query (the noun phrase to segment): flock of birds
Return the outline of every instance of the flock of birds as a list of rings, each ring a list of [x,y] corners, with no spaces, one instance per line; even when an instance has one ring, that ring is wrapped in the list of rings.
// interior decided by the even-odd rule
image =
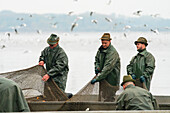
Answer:
[[[83,17],[79,16],[78,15],[72,23],[71,28],[70,26],[70,31],[73,31],[74,30],[77,25],[78,27],[78,22],[79,20],[83,20]],[[11,29],[13,29],[16,34],[20,33],[18,31],[19,28],[27,27],[27,24],[25,23],[20,24],[19,26],[11,27]],[[131,13],[136,16],[141,16],[143,11],[142,10],[138,10],[138,11]],[[129,25],[125,25],[122,30],[124,31],[128,29],[130,29],[133,27]],[[57,28],[57,26],[58,22],[54,22],[56,23],[50,23],[51,27],[56,28]],[[111,23],[114,21],[110,18],[106,17],[104,18],[107,22]],[[158,29],[150,29],[150,31],[154,33],[159,34],[159,33]],[[98,20],[96,19],[91,19],[91,23],[96,24],[98,24]],[[160,16],[160,14],[151,14],[153,15],[149,15],[155,18]],[[18,18],[15,20],[19,21],[23,22],[24,18],[22,17]],[[92,16],[96,13],[93,11],[91,11],[89,15],[90,17],[94,17]],[[71,16],[74,14],[74,11],[71,11],[66,15]],[[47,18],[50,20],[53,20],[55,17],[56,16],[52,16]],[[11,36],[10,32],[8,32],[6,33],[4,34],[9,37]],[[39,34],[43,33],[40,31],[42,30],[37,29],[36,32]],[[113,0],[108,0],[107,5],[110,5],[112,1]],[[35,16],[31,14],[30,13],[29,17],[32,18]],[[119,23],[115,23],[114,26],[117,26],[118,24]],[[124,37],[127,37],[126,33],[124,33]],[[145,25],[144,23],[144,27],[147,27],[146,23]],[[76,2],[78,2],[78,0],[73,0]],[[166,29],[170,29],[168,26]]]

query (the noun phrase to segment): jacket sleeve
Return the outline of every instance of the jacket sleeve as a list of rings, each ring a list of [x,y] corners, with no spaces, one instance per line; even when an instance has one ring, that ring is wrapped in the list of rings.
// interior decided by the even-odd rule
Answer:
[[[152,103],[154,110],[159,110],[159,106],[155,97],[150,93]]]
[[[129,66],[128,64],[127,67],[127,73],[128,75],[132,75],[133,73],[133,63],[135,56],[131,59]]]
[[[58,74],[62,72],[65,68],[68,68],[65,66],[68,66],[68,60],[67,55],[63,52],[61,53],[60,53],[56,60],[55,65],[46,73],[50,76],[53,76]]]
[[[105,60],[106,58],[104,65],[103,69],[102,69],[100,74],[99,75],[96,79],[98,81],[105,79],[109,73],[112,73],[110,72],[114,69],[119,58],[119,56],[117,52],[110,52],[107,54],[106,55]]]
[[[100,72],[100,68],[99,55],[99,51],[98,51],[95,57],[95,61],[94,66],[95,64],[95,69],[99,69]]]
[[[125,110],[124,96],[123,92],[121,95],[119,95],[118,99],[116,101],[116,110]]]
[[[45,51],[44,49],[41,53],[41,54],[39,58],[39,62],[42,61],[44,61],[45,64]]]
[[[145,67],[146,65],[145,70],[143,73],[143,77],[144,76],[149,79],[153,78],[152,77],[151,75],[153,74],[155,67],[155,59],[152,54],[148,54],[146,57],[146,63]]]

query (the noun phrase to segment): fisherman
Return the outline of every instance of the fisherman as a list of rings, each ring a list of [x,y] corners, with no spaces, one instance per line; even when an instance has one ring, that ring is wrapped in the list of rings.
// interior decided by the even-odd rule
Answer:
[[[124,91],[119,95],[116,102],[117,106],[116,105],[116,110],[155,110],[159,109],[159,107],[156,101],[156,100],[149,91],[146,90],[137,86],[135,86],[135,81],[136,80],[132,79],[131,75],[125,75],[123,78],[123,83],[122,81],[121,86],[123,86]]]
[[[15,82],[9,79],[2,77],[0,77],[0,112],[30,112],[30,110],[28,106],[27,102],[24,97],[21,89]]]
[[[142,86],[143,88],[146,87],[146,89],[150,90],[150,84],[152,77],[155,67],[155,59],[153,55],[149,52],[146,49],[147,44],[148,46],[147,40],[143,37],[139,37],[137,41],[134,42],[137,48],[138,54],[132,58],[129,65],[127,65],[127,74],[132,76],[133,79],[138,81],[138,80],[143,84]],[[137,84],[135,84],[138,86],[141,86]]]
[[[120,60],[119,55],[115,48],[114,48],[112,44],[111,46],[111,42],[112,38],[111,40],[110,35],[109,33],[104,33],[102,37],[100,38],[101,40],[102,45],[99,48],[95,57],[95,74],[98,76],[92,80],[91,83],[92,84],[96,83],[97,82],[101,82],[99,81],[106,80],[109,84],[109,85],[113,86],[117,86],[118,88],[120,81]]]
[[[45,66],[43,65],[46,64],[47,74],[43,76],[42,80],[45,81],[46,81],[50,78],[52,78],[58,86],[64,93],[65,91],[67,78],[68,70],[69,72],[68,62],[68,58],[65,52],[59,45],[59,37],[55,34],[51,34],[51,36],[47,39],[47,43],[50,45],[44,49],[41,53],[41,55],[39,59],[39,65]]]

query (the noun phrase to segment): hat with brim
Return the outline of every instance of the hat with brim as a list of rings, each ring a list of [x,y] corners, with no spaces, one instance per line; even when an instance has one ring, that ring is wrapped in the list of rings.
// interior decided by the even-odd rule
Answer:
[[[99,39],[104,40],[108,40],[108,41],[113,39],[110,38],[110,34],[108,33],[104,33],[102,37]]]
[[[134,82],[135,84],[135,80],[130,76],[132,75],[125,75],[123,78],[123,82],[121,84],[122,87],[124,83],[129,82]]]
[[[55,34],[51,34],[49,38],[48,37],[47,42],[49,45],[53,45],[57,43],[58,43],[59,39],[59,37]]]
[[[148,44],[146,38],[142,37],[139,37],[137,41],[134,42],[136,46],[138,42],[139,43],[145,44],[146,47]]]

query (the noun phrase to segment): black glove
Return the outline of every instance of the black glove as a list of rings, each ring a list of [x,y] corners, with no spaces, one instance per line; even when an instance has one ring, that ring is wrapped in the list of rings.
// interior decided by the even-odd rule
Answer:
[[[132,79],[136,80],[136,75],[133,74],[131,75]]]
[[[91,82],[91,84],[93,84],[98,81],[95,79],[94,78]]]
[[[145,82],[145,77],[143,76],[140,77],[140,81],[141,83]]]

